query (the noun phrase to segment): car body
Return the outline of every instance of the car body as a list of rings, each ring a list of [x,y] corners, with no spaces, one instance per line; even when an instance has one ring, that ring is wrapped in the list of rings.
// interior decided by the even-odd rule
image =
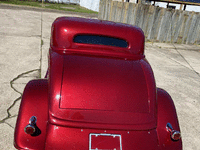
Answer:
[[[46,150],[94,150],[98,149],[105,150],[148,150],[182,150],[182,141],[180,135],[180,130],[177,116],[174,104],[169,94],[162,89],[156,87],[153,72],[144,54],[144,34],[140,28],[130,25],[105,21],[72,17],[61,17],[56,19],[52,25],[51,34],[51,40],[49,52],[49,65],[46,77],[43,79],[32,80],[26,86],[22,98],[15,130],[14,144],[17,149]]]

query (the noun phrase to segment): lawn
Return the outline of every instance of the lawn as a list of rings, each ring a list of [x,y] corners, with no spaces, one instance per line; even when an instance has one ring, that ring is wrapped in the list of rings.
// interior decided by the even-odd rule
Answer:
[[[59,3],[58,5],[58,3],[50,2],[45,2],[34,0],[0,0],[0,3],[10,4],[19,5],[23,5],[27,6],[36,7],[52,9],[67,11],[70,11],[84,13],[92,13],[97,14],[99,13],[85,8],[78,5],[72,4]]]

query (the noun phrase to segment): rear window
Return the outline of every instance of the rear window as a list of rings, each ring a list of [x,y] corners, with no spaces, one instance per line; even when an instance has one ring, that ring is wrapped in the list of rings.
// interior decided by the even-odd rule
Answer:
[[[127,40],[126,42],[125,40],[116,38],[103,36],[95,35],[78,35],[74,38],[74,42],[77,43],[93,44],[104,45],[110,46],[114,46],[118,47],[127,48],[128,46]]]

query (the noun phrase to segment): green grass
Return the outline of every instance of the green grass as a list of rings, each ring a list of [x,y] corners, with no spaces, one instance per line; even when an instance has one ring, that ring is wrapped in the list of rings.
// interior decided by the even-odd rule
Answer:
[[[94,11],[87,9],[78,5],[70,4],[59,3],[58,5],[58,3],[44,2],[43,3],[36,0],[0,0],[0,3],[10,4],[19,5],[29,6],[36,7],[52,9],[67,11],[77,12],[84,13],[91,13],[98,14],[98,12],[94,12]]]

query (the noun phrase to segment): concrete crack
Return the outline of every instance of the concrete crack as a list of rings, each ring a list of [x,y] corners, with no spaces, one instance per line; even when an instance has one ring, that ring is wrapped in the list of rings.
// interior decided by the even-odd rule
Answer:
[[[6,124],[12,128],[13,129],[15,128],[8,123],[6,121],[5,124]]]
[[[38,71],[39,72],[39,76],[35,78],[41,78],[41,73],[42,57],[42,48],[43,44],[42,33],[43,15],[42,11],[41,13],[41,35],[38,36],[39,35],[35,35],[37,36],[41,38],[40,51],[40,61],[39,59],[40,64],[39,69],[36,69],[32,70],[22,73],[10,81],[10,85],[13,90],[19,94],[21,95],[16,99],[14,101],[9,107],[7,110],[7,117],[3,118],[5,119],[0,120],[0,125],[1,123],[5,123],[7,124],[11,127],[14,128],[9,124],[5,122],[5,121],[13,117],[18,116],[16,115],[11,116],[13,115],[10,112],[10,111],[15,105],[20,99],[21,101],[22,95],[22,93],[13,86],[14,82],[18,79],[21,78],[25,78],[30,76],[26,76],[26,75],[35,71]]]
[[[33,69],[35,70],[31,70],[23,73],[17,76],[17,77],[10,81],[10,85],[13,90],[21,95],[23,94],[17,90],[17,89],[13,87],[14,81],[15,81],[20,78],[24,77],[24,75],[26,75],[35,71],[37,71],[41,72],[40,69]]]
[[[173,45],[178,54],[183,58],[185,62],[189,65],[190,69],[191,70],[195,73],[200,77],[200,75],[192,66],[186,59],[178,50],[174,44]]]
[[[42,63],[42,47],[44,43],[43,41],[43,37],[42,36],[43,36],[42,32],[43,22],[43,14],[41,11],[41,33],[39,34],[41,34],[41,38],[40,51],[40,69],[39,67],[40,71],[40,77],[41,79],[41,75]]]
[[[173,43],[174,48],[173,48],[178,54],[186,63],[188,66],[185,65],[181,63],[175,59],[172,58],[168,56],[166,56],[167,58],[173,61],[186,68],[192,71],[200,77],[200,75],[192,66],[186,59],[178,50]],[[157,51],[161,54],[165,54],[161,51]],[[153,49],[153,46],[152,47]]]
[[[22,96],[19,97],[15,100],[14,101],[11,106],[7,109],[7,112],[8,116],[6,117],[10,118],[11,116],[10,112],[9,112],[12,107],[15,107],[13,106],[17,103],[16,102],[20,100]]]
[[[5,121],[9,119],[17,116],[18,115],[14,115],[12,116],[10,112],[10,109],[14,107],[17,102],[17,101],[21,100],[22,96],[22,93],[19,91],[13,86],[14,82],[15,81],[20,78],[24,77],[26,75],[35,71],[37,71],[41,72],[40,69],[35,69],[33,70],[32,70],[22,73],[16,77],[12,80],[10,81],[10,85],[12,89],[16,92],[20,94],[20,96],[16,99],[14,101],[9,107],[7,110],[7,117],[3,118],[5,119],[0,120],[0,125],[2,123],[6,123]],[[12,126],[10,125],[7,123],[9,126]]]

